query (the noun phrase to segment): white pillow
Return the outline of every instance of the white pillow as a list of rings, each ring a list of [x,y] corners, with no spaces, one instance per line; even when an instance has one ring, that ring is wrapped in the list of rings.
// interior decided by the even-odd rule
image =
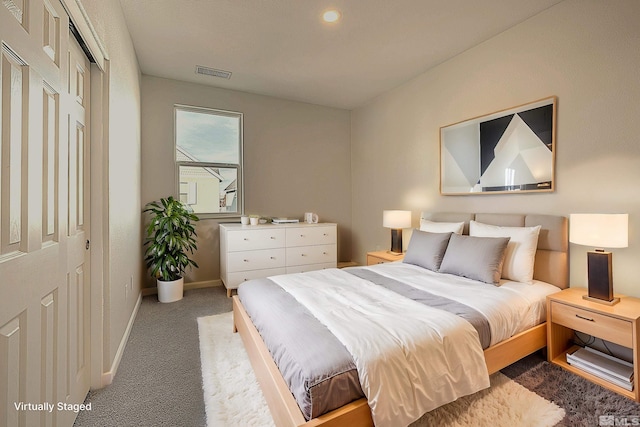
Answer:
[[[502,274],[503,278],[525,283],[531,283],[533,279],[535,256],[537,248],[538,238],[541,226],[529,227],[506,227],[490,225],[477,222],[472,220],[470,223],[470,236],[487,237],[509,237],[510,239],[506,251]]]
[[[450,233],[462,234],[464,226],[464,222],[435,222],[424,219],[420,219],[420,230],[433,233]]]

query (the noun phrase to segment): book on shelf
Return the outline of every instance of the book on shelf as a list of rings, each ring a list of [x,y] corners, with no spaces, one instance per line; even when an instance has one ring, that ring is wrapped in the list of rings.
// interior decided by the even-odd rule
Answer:
[[[634,373],[633,364],[589,347],[584,347],[577,350],[572,353],[567,353],[567,363],[592,374],[593,375],[617,385],[629,391],[633,391],[633,385]]]

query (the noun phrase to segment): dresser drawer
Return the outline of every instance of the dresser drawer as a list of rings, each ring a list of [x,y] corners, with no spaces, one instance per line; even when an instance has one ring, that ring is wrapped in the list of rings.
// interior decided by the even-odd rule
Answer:
[[[586,334],[596,336],[626,347],[632,348],[633,327],[631,322],[593,312],[554,301],[551,301],[551,318],[552,322]]]
[[[242,283],[249,280],[263,278],[277,275],[281,275],[286,273],[286,269],[283,267],[280,268],[248,271],[242,272],[229,273],[224,284],[227,289],[235,289]]]
[[[285,253],[286,254],[284,247],[279,249],[271,249],[229,253],[227,259],[228,265],[227,263],[228,272],[233,272],[255,270],[281,267],[285,267],[286,263]]]
[[[324,263],[322,264],[313,264],[296,266],[286,267],[286,274],[300,273],[319,270],[331,268],[335,268],[337,263]]]
[[[286,241],[287,247],[301,246],[316,245],[335,244],[337,240],[336,226],[305,226],[307,227],[293,228],[286,229]]]
[[[283,248],[285,245],[285,238],[286,234],[284,229],[273,228],[273,229],[266,228],[262,229],[258,229],[236,230],[227,232],[226,240],[228,252],[276,248]]]
[[[332,263],[336,266],[337,254],[335,245],[319,245],[315,246],[295,247],[286,249],[287,262],[287,266],[295,266],[311,264],[319,264]]]

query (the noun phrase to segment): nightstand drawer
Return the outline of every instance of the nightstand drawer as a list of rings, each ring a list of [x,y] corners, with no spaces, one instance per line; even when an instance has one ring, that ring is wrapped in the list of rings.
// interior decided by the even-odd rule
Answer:
[[[630,348],[633,347],[633,326],[631,322],[624,320],[592,312],[554,301],[551,301],[551,318],[552,322],[587,334],[603,338],[614,343]]]
[[[370,255],[368,255],[367,258],[367,264],[368,266],[373,265],[385,263],[390,261],[380,258]]]
[[[404,254],[398,254],[398,255],[390,253],[387,251],[375,251],[367,253],[367,266],[391,262],[400,261],[404,259]]]

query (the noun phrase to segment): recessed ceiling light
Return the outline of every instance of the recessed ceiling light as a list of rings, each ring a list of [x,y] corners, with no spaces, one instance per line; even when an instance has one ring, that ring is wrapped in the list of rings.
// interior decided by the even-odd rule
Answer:
[[[334,9],[330,9],[330,10],[325,11],[322,16],[322,18],[325,22],[330,23],[334,23],[340,20],[341,16],[340,12],[338,10]]]

